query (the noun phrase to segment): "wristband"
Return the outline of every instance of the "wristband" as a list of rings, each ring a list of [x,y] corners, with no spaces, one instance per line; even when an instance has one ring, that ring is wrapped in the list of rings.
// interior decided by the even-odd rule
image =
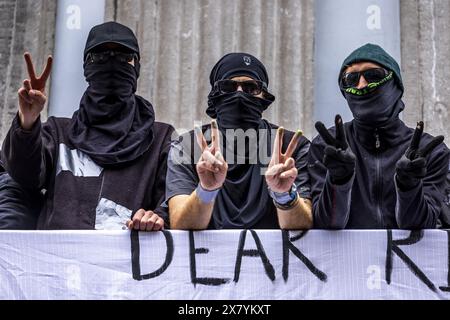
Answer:
[[[212,191],[204,190],[199,182],[197,189],[196,190],[196,194],[197,196],[203,203],[208,204],[212,203],[215,199],[220,190],[221,189],[219,189]]]
[[[279,193],[273,191],[269,189],[269,193],[271,197],[274,201],[275,203],[283,206],[289,203],[294,201],[297,197],[298,196],[297,191],[296,185],[294,184],[293,184],[290,191],[289,192]]]
[[[294,199],[290,202],[284,205],[282,205],[278,203],[274,200],[273,202],[276,208],[277,208],[283,211],[288,211],[295,207],[299,201],[300,197],[299,198],[298,194],[297,194]]]

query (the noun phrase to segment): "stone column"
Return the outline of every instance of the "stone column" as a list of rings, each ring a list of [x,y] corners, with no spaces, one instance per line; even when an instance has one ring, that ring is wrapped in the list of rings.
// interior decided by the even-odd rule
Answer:
[[[406,91],[405,98],[406,108],[404,114],[404,118],[408,125],[415,126],[416,121],[425,120],[425,130],[434,135],[446,135],[446,144],[450,144],[450,52],[450,1],[442,0],[401,0],[402,58],[402,68]]]

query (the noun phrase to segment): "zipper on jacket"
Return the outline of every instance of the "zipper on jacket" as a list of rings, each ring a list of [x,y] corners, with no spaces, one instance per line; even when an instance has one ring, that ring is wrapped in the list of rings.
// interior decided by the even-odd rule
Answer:
[[[380,224],[381,222],[381,227],[384,227],[384,219],[382,213],[381,207],[382,197],[382,192],[381,171],[381,161],[379,153],[377,153],[376,158],[376,187],[375,185],[376,191],[376,202],[377,212],[379,219]]]
[[[375,140],[376,138],[375,144],[375,148],[378,149],[381,147],[381,144],[379,136],[378,129],[376,129],[375,132]]]
[[[382,214],[381,206],[382,204],[382,184],[381,161],[381,156],[379,150],[381,146],[380,138],[379,136],[378,129],[376,129],[375,132],[375,136],[376,142],[375,140],[376,154],[375,158],[376,164],[376,179],[375,183],[376,203],[376,208],[378,216],[379,222],[383,228],[385,227],[384,218]]]

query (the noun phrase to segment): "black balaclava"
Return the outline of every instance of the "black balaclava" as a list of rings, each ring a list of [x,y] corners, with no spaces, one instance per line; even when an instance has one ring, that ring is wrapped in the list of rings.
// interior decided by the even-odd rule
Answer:
[[[79,110],[74,113],[69,134],[69,139],[73,146],[88,155],[100,166],[115,166],[130,162],[136,159],[149,149],[153,140],[153,126],[155,118],[153,107],[147,100],[135,94],[139,75],[139,48],[137,40],[132,30],[116,22],[109,22],[94,27],[89,34],[84,55],[85,59],[89,52],[93,51],[101,45],[107,43],[119,44],[131,52],[136,53],[135,66],[125,62],[121,62],[112,57],[104,63],[84,63],[84,75],[89,85],[81,100]]]
[[[214,84],[220,80],[230,79],[234,77],[243,76],[247,76],[264,83],[265,87],[267,88],[269,81],[267,72],[263,64],[252,55],[245,53],[230,53],[221,58],[212,70],[210,77],[210,82],[212,89],[208,97],[208,105],[207,114],[213,118],[217,118],[218,125],[221,130],[232,129],[247,129],[251,128],[256,129],[260,126],[262,118],[262,113],[272,104],[276,97],[266,92],[263,98],[254,97],[253,95],[242,92],[235,92],[224,94],[219,93]]]
[[[356,122],[371,127],[376,127],[384,125],[395,119],[397,119],[400,113],[404,109],[404,105],[401,99],[403,93],[394,81],[393,78],[380,87],[363,95],[361,95],[345,92],[345,97],[347,101]]]
[[[237,92],[225,94],[216,91],[214,84],[219,80],[229,79],[240,76],[247,76],[263,82],[267,88],[269,81],[265,66],[257,59],[248,53],[232,53],[224,56],[214,67],[211,73],[210,80],[212,90],[208,97],[208,106],[207,113],[211,118],[216,118],[222,134],[227,129],[262,129],[263,134],[258,138],[257,146],[264,142],[266,150],[271,150],[271,126],[266,120],[262,119],[262,114],[276,98],[267,92],[264,100],[242,92]],[[216,199],[213,214],[214,229],[241,229],[250,228],[260,221],[269,209],[270,198],[264,176],[260,173],[265,165],[259,163],[250,165],[248,152],[250,147],[254,149],[255,145],[250,146],[246,140],[245,164],[229,164],[226,180]],[[224,134],[222,151],[227,159],[237,154],[231,154],[230,148],[233,144],[236,151],[236,141],[228,141]]]
[[[393,57],[392,57],[384,50],[380,46],[372,44],[367,44],[353,51],[345,60],[342,66],[339,76],[339,83],[342,93],[346,99],[354,117],[353,124],[353,128],[355,137],[366,149],[374,151],[382,151],[395,146],[403,139],[402,134],[398,129],[402,126],[399,114],[404,110],[405,106],[402,100],[404,89],[399,66]],[[341,82],[343,73],[348,66],[360,62],[373,62],[385,68],[390,74],[378,84],[370,85],[366,88],[358,90],[354,88],[344,89]]]
[[[372,44],[367,44],[353,51],[345,60],[342,66],[339,78],[339,83],[342,92],[347,101],[356,122],[361,125],[374,128],[383,126],[397,119],[400,113],[404,110],[404,105],[401,100],[404,90],[399,66],[395,60],[384,50],[380,46]],[[346,68],[358,62],[372,62],[376,63],[390,72],[389,76],[379,85],[372,89],[368,88],[357,90],[351,88],[347,90],[342,87],[342,75]]]

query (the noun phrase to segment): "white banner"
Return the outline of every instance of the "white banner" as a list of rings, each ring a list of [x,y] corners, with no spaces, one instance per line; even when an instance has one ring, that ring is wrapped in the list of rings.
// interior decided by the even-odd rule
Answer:
[[[143,299],[178,300],[205,299],[212,300],[351,299],[450,299],[449,270],[449,247],[450,231],[325,231],[291,232],[258,230],[254,231],[219,231],[193,232],[169,231],[154,233],[85,231],[63,232],[0,232],[0,299]]]

